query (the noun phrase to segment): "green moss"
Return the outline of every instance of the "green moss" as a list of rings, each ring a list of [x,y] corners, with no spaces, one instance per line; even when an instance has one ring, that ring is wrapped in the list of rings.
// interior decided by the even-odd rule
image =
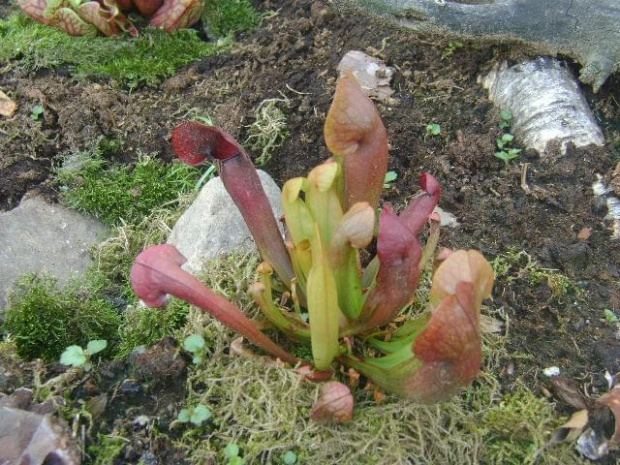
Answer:
[[[165,337],[173,334],[184,326],[190,306],[186,303],[177,299],[173,299],[170,304],[163,308],[134,307],[128,308],[125,312],[120,334],[121,340],[117,354],[117,358],[122,359],[130,354],[133,349],[142,345],[147,346],[151,346]]]
[[[220,37],[225,36],[250,29],[258,25],[260,21],[260,17],[249,0],[205,0],[205,8],[202,17],[205,22],[212,33]]]
[[[492,262],[492,265],[498,280],[504,280],[508,283],[518,280],[526,281],[529,285],[536,286],[544,283],[551,289],[553,296],[556,300],[561,301],[568,295],[578,299],[583,297],[583,290],[575,285],[567,276],[554,269],[544,268],[529,254],[525,251],[516,249],[511,249],[506,252],[497,256]]]
[[[97,437],[96,442],[88,447],[85,463],[95,465],[113,465],[118,462],[116,460],[123,450],[125,446],[129,441],[121,436],[105,435],[99,434]]]
[[[5,20],[0,20],[0,62],[16,60],[17,66],[27,70],[36,70],[42,68],[52,68],[67,64],[72,66],[77,74],[90,76],[116,79],[132,86],[144,83],[151,84],[162,78],[171,76],[181,67],[222,50],[226,43],[206,43],[199,38],[195,30],[182,30],[172,34],[152,29],[143,29],[137,39],[124,36],[112,37],[72,37],[59,30],[38,23],[17,12]]]
[[[560,423],[554,414],[553,405],[546,400],[537,396],[521,385],[515,392],[504,397],[501,401],[496,403],[489,409],[483,412],[477,427],[483,429],[486,452],[486,458],[485,463],[494,464],[519,465],[533,463],[541,458],[543,447],[548,441],[552,432]],[[557,463],[580,463],[578,457],[564,448],[558,448],[546,452],[548,461],[552,463],[557,459]]]
[[[200,177],[200,170],[181,163],[164,164],[163,162],[143,156],[133,168],[125,165],[113,165],[103,160],[99,148],[81,155],[84,159],[79,170],[59,169],[57,180],[64,192],[63,196],[68,205],[78,210],[94,215],[109,224],[136,223],[150,215],[155,208],[167,205],[169,210],[175,205],[175,201],[178,197],[191,191]]]
[[[10,297],[4,327],[16,345],[18,356],[28,360],[40,358],[46,361],[57,361],[64,349],[70,345],[85,346],[90,340],[103,339],[112,342],[118,339],[118,328],[121,320],[118,312],[111,301],[101,296],[103,282],[90,274],[81,282],[75,282],[62,289],[58,287],[56,279],[34,275],[27,275],[18,282],[14,292]]]
[[[253,160],[256,166],[261,166],[269,162],[275,149],[281,146],[289,136],[286,117],[284,113],[278,106],[279,102],[287,107],[290,103],[288,99],[284,98],[280,99],[268,99],[261,102],[254,112],[255,121],[249,127],[249,135],[245,143],[250,150],[261,154]]]

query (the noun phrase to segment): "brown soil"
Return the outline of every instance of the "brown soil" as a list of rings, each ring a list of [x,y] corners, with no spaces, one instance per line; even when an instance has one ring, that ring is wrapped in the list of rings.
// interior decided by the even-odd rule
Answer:
[[[242,35],[234,49],[180,71],[176,76],[154,87],[142,87],[130,93],[112,83],[77,81],[68,73],[42,72],[27,77],[14,72],[0,74],[0,86],[21,104],[17,117],[0,123],[0,207],[5,210],[15,207],[25,193],[34,189],[52,198],[58,198],[50,173],[63,154],[84,149],[100,136],[121,140],[124,146],[115,156],[126,164],[135,161],[139,152],[156,154],[166,161],[173,157],[168,141],[171,129],[193,109],[211,117],[240,140],[246,139],[254,108],[264,99],[285,96],[291,101],[287,111],[290,137],[264,168],[279,182],[304,173],[328,156],[322,137],[322,127],[334,90],[337,64],[346,51],[355,49],[374,54],[396,68],[394,105],[377,104],[389,133],[391,147],[389,169],[399,173],[395,186],[387,192],[387,200],[399,207],[414,193],[422,170],[433,173],[443,185],[442,207],[457,216],[462,226],[443,232],[442,246],[479,249],[490,259],[511,249],[527,251],[543,267],[557,269],[583,290],[583,299],[570,294],[558,300],[546,282],[534,286],[526,282],[506,293],[507,285],[500,280],[493,295],[510,319],[510,350],[532,357],[516,364],[516,371],[536,383],[548,383],[538,370],[555,364],[585,384],[603,385],[603,372],[620,372],[620,344],[611,325],[604,322],[603,309],[620,311],[620,242],[611,240],[604,210],[593,196],[591,186],[597,172],[609,177],[620,157],[620,76],[612,76],[598,95],[583,89],[608,141],[604,148],[569,149],[566,155],[542,159],[530,151],[506,169],[494,156],[496,137],[500,134],[498,113],[475,79],[499,60],[521,55],[519,49],[508,46],[467,43],[450,58],[441,59],[448,40],[416,35],[373,24],[365,18],[344,16],[317,2],[290,0],[286,2],[261,2],[261,10],[278,8],[279,13],[257,30]],[[40,102],[47,110],[43,121],[32,121],[29,108]],[[521,161],[528,163],[527,182],[536,192],[528,194],[521,186]],[[427,123],[441,124],[441,137],[426,136]],[[589,239],[580,241],[576,235],[584,228],[593,228]]]

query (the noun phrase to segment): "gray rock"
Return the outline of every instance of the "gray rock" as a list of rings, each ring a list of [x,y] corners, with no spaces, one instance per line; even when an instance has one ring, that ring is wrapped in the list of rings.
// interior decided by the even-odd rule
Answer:
[[[22,201],[18,207],[11,211],[0,214],[0,319],[8,304],[7,298],[14,282],[24,274],[34,272],[51,274],[59,278],[59,283],[65,283],[81,275],[92,262],[87,249],[102,238],[106,230],[105,226],[96,220],[84,217],[78,213],[62,206],[49,204],[40,198],[34,197]]]
[[[176,223],[168,239],[168,243],[173,244],[187,259],[184,269],[192,273],[199,273],[205,261],[233,251],[245,251],[256,250],[256,246],[248,229],[239,211],[231,198],[228,194],[219,178],[214,178],[205,185],[194,202]],[[276,218],[280,218],[283,213],[281,201],[281,192],[279,188],[268,174],[259,170],[259,176]]]

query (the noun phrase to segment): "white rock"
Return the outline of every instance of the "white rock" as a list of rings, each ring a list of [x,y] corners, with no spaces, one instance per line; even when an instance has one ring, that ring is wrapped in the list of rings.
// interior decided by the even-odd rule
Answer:
[[[221,179],[217,177],[209,181],[202,189],[198,197],[177,222],[173,228],[167,242],[174,245],[187,259],[187,263],[183,266],[185,270],[192,273],[199,273],[205,261],[230,252],[256,250],[256,246],[246,225],[238,209],[224,187]],[[259,170],[259,176],[276,218],[280,218],[283,213],[281,201],[281,192],[279,188],[268,174]]]
[[[376,58],[370,56],[360,51],[349,51],[342,59],[337,68],[340,76],[344,76],[347,72],[351,71],[368,97],[374,98],[380,101],[388,101],[395,91],[389,86],[395,71],[394,68],[386,66],[384,62]]]
[[[106,227],[97,220],[84,217],[78,213],[62,206],[49,204],[39,197],[22,200],[18,207],[8,212],[0,213],[0,315],[7,306],[7,297],[15,281],[26,273],[48,273],[58,277],[60,283],[67,282],[73,278],[81,276],[92,261],[88,252],[89,247],[103,238]]]
[[[450,227],[454,228],[460,225],[456,216],[449,212],[444,210],[440,206],[436,206],[433,213],[437,213],[440,219],[440,226],[445,227]]]
[[[560,368],[556,366],[553,366],[543,369],[543,374],[548,377],[553,377],[558,376],[562,373],[561,372]]]

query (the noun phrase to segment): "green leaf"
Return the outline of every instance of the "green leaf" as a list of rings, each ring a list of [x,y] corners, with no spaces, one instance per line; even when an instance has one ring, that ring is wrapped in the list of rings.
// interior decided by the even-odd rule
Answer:
[[[107,346],[107,341],[105,340],[94,340],[89,342],[87,345],[86,352],[91,355],[93,355],[104,350]]]
[[[41,105],[36,105],[32,107],[31,112],[31,116],[30,114],[31,119],[36,120],[44,113],[44,107]]]
[[[283,460],[285,465],[293,465],[297,463],[297,456],[295,452],[291,451],[287,451],[283,456]]]
[[[618,316],[612,311],[608,309],[605,309],[604,312],[605,318],[608,323],[617,323],[619,320]]]
[[[427,134],[434,136],[440,135],[441,131],[441,126],[438,124],[428,124],[426,127]]]
[[[177,419],[179,422],[186,423],[190,421],[190,414],[188,409],[182,409],[178,414]]]
[[[198,365],[202,363],[203,359],[203,357],[201,356],[194,356],[192,360],[192,362],[196,365]]]
[[[205,421],[211,418],[212,414],[209,408],[202,405],[198,405],[194,410],[191,415],[190,422],[197,426],[201,425]]]
[[[338,298],[336,282],[333,272],[329,264],[329,260],[326,256],[318,226],[315,226],[315,235],[313,239],[311,248],[312,258],[312,267],[308,276],[307,289],[307,305],[310,317],[311,345],[315,368],[320,371],[329,369],[339,347],[338,342],[339,320],[340,310],[338,304]]]
[[[238,457],[240,451],[239,446],[235,443],[229,443],[224,450],[224,454],[227,459],[231,459],[235,457]]]
[[[388,171],[385,176],[384,182],[387,183],[391,182],[397,179],[398,175],[395,171]]]
[[[66,348],[62,354],[60,359],[60,363],[66,365],[77,367],[85,365],[87,361],[87,357],[81,347],[76,345],[73,345]]]
[[[196,353],[201,351],[205,347],[205,343],[204,339],[201,335],[197,334],[192,334],[185,339],[183,343],[184,349],[192,353]]]
[[[513,115],[512,114],[509,110],[501,110],[500,113],[500,118],[504,121],[508,121],[512,120]]]
[[[509,133],[506,133],[502,135],[501,139],[504,143],[513,141],[514,137],[513,135]]]

